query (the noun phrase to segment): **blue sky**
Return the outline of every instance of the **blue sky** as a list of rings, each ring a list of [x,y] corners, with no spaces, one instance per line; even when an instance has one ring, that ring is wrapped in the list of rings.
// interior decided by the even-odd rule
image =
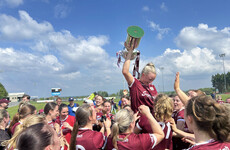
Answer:
[[[145,32],[138,48],[141,52],[141,60],[140,64],[141,68],[148,62],[152,62],[156,65],[158,75],[156,79],[153,83],[159,92],[163,90],[162,77],[162,72],[159,68],[164,67],[163,74],[165,91],[172,91],[175,74],[178,70],[181,74],[181,86],[183,90],[211,87],[211,75],[218,73],[223,73],[222,61],[219,56],[219,54],[225,53],[225,68],[227,73],[230,69],[229,61],[230,55],[230,27],[228,19],[230,12],[230,1],[226,0],[217,1],[201,0],[186,0],[165,1],[155,0],[123,0],[77,0],[0,0],[0,82],[4,85],[8,92],[25,92],[31,95],[37,95],[40,97],[51,95],[50,90],[53,87],[59,87],[63,89],[61,96],[72,96],[88,95],[92,92],[102,90],[111,93],[115,93],[124,88],[124,79],[121,73],[121,69],[116,66],[117,59],[115,53],[123,48],[123,44],[127,35],[126,31],[129,26],[134,25],[140,26]],[[129,70],[132,71],[132,65]]]

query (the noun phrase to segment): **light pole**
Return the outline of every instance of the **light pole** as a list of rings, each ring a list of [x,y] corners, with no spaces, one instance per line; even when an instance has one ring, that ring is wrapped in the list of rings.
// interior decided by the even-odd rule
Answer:
[[[224,61],[225,53],[219,55],[223,60],[223,64],[224,78],[224,85],[225,93],[227,91],[226,88],[226,82],[225,69]]]
[[[160,67],[159,69],[161,70],[162,76],[162,81],[163,87],[162,85],[163,89],[163,94],[164,92],[164,78],[163,73],[164,67]]]

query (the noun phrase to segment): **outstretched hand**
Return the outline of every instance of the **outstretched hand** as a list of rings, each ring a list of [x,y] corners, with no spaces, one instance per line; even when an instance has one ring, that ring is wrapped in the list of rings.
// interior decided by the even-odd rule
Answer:
[[[176,74],[176,76],[174,84],[174,90],[177,91],[175,90],[180,89],[180,75],[178,71]]]

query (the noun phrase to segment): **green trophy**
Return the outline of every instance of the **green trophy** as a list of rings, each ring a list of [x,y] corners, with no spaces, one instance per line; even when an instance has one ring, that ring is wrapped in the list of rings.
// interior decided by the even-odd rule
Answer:
[[[134,48],[133,53],[131,57],[131,60],[135,59],[138,53],[141,53],[136,49],[139,45],[140,41],[144,34],[143,28],[142,30],[140,27],[136,26],[131,26],[130,27],[129,26],[127,30],[127,34],[126,45],[129,45],[133,50]],[[125,48],[126,49],[122,50],[121,55],[125,60],[128,53],[128,50]]]

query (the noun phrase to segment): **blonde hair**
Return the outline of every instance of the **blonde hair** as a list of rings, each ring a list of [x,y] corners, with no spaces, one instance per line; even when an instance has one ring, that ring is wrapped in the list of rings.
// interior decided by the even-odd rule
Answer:
[[[115,118],[115,122],[112,127],[112,131],[111,134],[113,146],[118,150],[117,141],[122,141],[128,138],[129,135],[128,135],[123,139],[119,138],[119,134],[122,133],[126,132],[130,125],[133,121],[133,116],[129,111],[125,109],[122,109],[116,113]]]
[[[171,118],[173,111],[173,100],[166,95],[164,94],[160,94],[156,97],[154,110],[155,114],[154,114],[157,121],[161,122],[165,122],[165,120],[167,120]]]
[[[10,147],[7,149],[13,149],[11,148],[15,149],[16,147],[18,135],[23,131],[30,126],[40,123],[45,123],[45,119],[44,116],[40,115],[30,115],[32,116],[28,116],[23,122],[23,124],[18,125],[16,128],[12,138],[9,140],[5,140],[7,141],[2,142],[2,145],[6,147]]]
[[[146,65],[143,69],[141,73],[141,74],[145,74],[146,75],[150,72],[154,73],[155,75],[156,73],[156,72],[154,64],[150,62],[151,63],[146,64]]]

